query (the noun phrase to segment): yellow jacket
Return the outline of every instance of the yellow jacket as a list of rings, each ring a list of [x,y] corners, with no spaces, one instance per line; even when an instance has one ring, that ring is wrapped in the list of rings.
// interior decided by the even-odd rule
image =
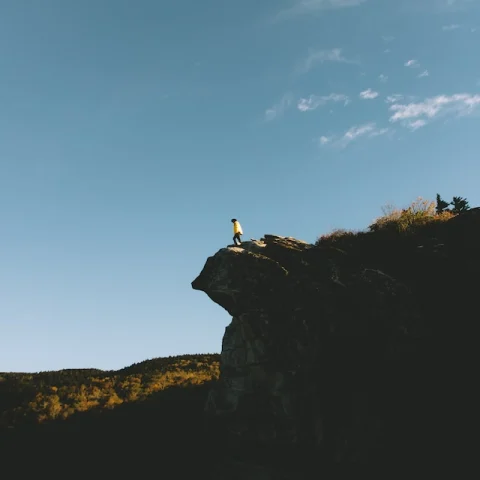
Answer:
[[[238,234],[243,235],[243,231],[241,226],[239,222],[237,220],[233,225],[233,230],[234,234]]]

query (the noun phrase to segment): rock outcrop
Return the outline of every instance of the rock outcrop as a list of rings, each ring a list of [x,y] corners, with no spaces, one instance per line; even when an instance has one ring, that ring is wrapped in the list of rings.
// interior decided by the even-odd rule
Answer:
[[[433,241],[431,246],[411,245],[412,257],[424,248],[429,268],[400,279],[390,271],[380,270],[371,257],[368,261],[340,249],[315,246],[292,238],[267,235],[261,239],[222,249],[208,259],[200,275],[191,283],[194,289],[203,291],[233,317],[223,337],[220,380],[211,392],[206,407],[210,427],[215,431],[224,455],[237,465],[234,470],[248,473],[228,474],[229,478],[254,478],[252,471],[262,471],[255,478],[303,478],[307,471],[321,472],[324,467],[339,462],[405,464],[433,458],[438,452],[434,446],[439,377],[437,330],[434,321],[440,309],[429,312],[424,298],[419,295],[418,288],[433,263],[452,256],[451,268],[458,268],[459,260],[452,251],[466,252],[454,242],[464,242],[467,230],[480,225],[477,213],[472,212],[469,216],[452,220],[442,239]],[[468,237],[469,249],[479,249]],[[423,265],[422,259],[415,257],[415,264]],[[417,285],[405,280],[419,278]],[[457,225],[461,227],[461,234],[454,234]]]

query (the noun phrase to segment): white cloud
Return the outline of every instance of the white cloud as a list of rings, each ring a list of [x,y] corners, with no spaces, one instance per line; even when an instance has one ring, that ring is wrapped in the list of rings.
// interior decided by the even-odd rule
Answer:
[[[407,126],[413,131],[414,131],[426,125],[426,120],[422,119],[418,119],[407,123]]]
[[[376,124],[372,122],[373,123],[363,124],[365,125],[351,127],[342,137],[344,140],[351,141],[355,140],[358,137],[371,133],[375,130]]]
[[[427,77],[429,76],[429,72],[430,71],[427,70],[423,71],[420,75],[419,73],[418,78],[422,78]]]
[[[442,95],[425,99],[423,102],[406,104],[393,104],[388,108],[392,113],[389,121],[393,123],[398,122],[414,130],[426,125],[430,121],[440,116],[451,115],[464,116],[473,113],[475,109],[480,107],[480,94],[469,94],[463,93],[450,96]]]
[[[387,43],[388,43],[392,42],[395,38],[396,37],[390,36],[382,36],[383,41]]]
[[[339,145],[344,147],[353,141],[361,137],[375,137],[386,133],[390,130],[388,128],[378,129],[375,122],[372,122],[358,126],[354,126],[347,130],[339,141]]]
[[[341,94],[332,93],[331,95],[325,96],[310,95],[306,100],[306,98],[302,98],[298,101],[297,106],[298,110],[304,112],[314,110],[321,106],[322,106],[329,102],[343,102],[346,106],[349,102],[349,97],[345,95]]]
[[[435,0],[436,5],[439,11],[447,12],[464,11],[478,2],[478,0]]]
[[[445,31],[450,31],[455,30],[461,27],[457,24],[452,24],[450,25],[446,25],[442,26],[442,30]]]
[[[335,138],[335,136],[323,136],[318,139],[319,144],[323,146],[330,144],[337,147],[344,148],[352,142],[362,137],[367,138],[374,138],[385,134],[389,132],[390,128],[378,128],[375,122],[371,122],[365,124],[352,127],[339,137]]]
[[[388,128],[384,128],[382,129],[377,129],[370,133],[369,137],[375,137],[383,135],[389,132],[391,130]]]
[[[287,20],[298,16],[311,14],[317,12],[329,10],[359,6],[368,0],[293,0],[291,6],[278,12],[274,17],[273,21],[277,21]]]
[[[380,74],[378,78],[379,78],[380,82],[385,83],[387,82],[389,77],[387,76],[388,75]]]
[[[414,68],[418,68],[420,66],[417,60],[413,59],[409,60],[404,64],[405,67]]]
[[[360,98],[365,100],[369,100],[377,98],[379,95],[379,93],[369,88],[369,89],[366,90],[361,92],[359,95]]]
[[[394,95],[389,95],[385,100],[386,103],[390,103],[390,104],[394,103],[398,103],[400,101],[404,99],[404,96],[400,94],[392,94]]]
[[[402,102],[407,103],[411,103],[416,101],[416,97],[412,95],[408,95],[395,93],[387,96],[384,101],[388,104],[393,104]]]
[[[389,53],[392,51],[390,49],[386,49],[385,48],[384,53]]]
[[[478,0],[406,0],[402,0],[402,3],[407,3],[409,11],[415,11],[433,13],[449,13],[466,11],[471,8],[474,8],[479,5]]]
[[[290,93],[286,93],[276,104],[269,108],[265,112],[264,119],[268,122],[273,120],[282,116],[287,109],[292,105],[293,99],[292,95]]]
[[[356,64],[359,62],[344,57],[342,53],[342,49],[338,48],[335,48],[330,50],[311,50],[306,58],[297,66],[296,73],[299,74],[304,74],[308,72],[318,63],[322,64],[326,62],[331,62],[351,64]]]

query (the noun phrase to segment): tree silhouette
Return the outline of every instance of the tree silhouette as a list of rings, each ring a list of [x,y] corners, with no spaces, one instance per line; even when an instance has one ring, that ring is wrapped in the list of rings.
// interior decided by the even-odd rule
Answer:
[[[439,214],[447,210],[449,208],[447,208],[450,204],[442,199],[440,195],[440,194],[437,193],[436,198],[436,213]]]
[[[464,212],[470,209],[468,202],[465,198],[459,197],[453,197],[451,204],[453,207],[451,211],[455,214],[459,214]]]

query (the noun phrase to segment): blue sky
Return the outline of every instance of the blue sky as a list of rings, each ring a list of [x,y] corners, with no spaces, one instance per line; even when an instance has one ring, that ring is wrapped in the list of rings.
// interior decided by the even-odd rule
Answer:
[[[229,315],[190,285],[210,255],[231,242],[231,217],[240,219],[247,239],[268,233],[296,237],[310,242],[334,228],[362,229],[381,213],[382,204],[405,206],[420,195],[425,198],[465,196],[473,207],[479,205],[480,93],[480,0],[240,0],[38,0],[2,0],[0,8],[0,371],[35,371],[90,367],[115,369],[150,358],[186,353],[218,352]]]

